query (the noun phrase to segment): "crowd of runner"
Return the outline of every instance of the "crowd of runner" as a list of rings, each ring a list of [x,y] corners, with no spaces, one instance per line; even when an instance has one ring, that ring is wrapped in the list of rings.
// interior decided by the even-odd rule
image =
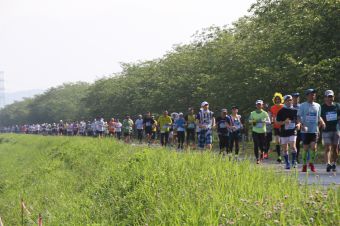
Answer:
[[[324,92],[324,102],[321,107],[316,101],[316,90],[310,89],[305,91],[306,102],[300,104],[300,93],[289,94],[284,96],[280,93],[275,93],[273,97],[273,105],[270,107],[261,100],[255,102],[256,109],[250,113],[248,120],[243,120],[239,114],[237,106],[232,106],[230,115],[227,109],[222,109],[219,116],[215,117],[214,113],[209,108],[209,103],[205,101],[201,103],[200,109],[196,113],[194,108],[189,108],[186,116],[182,112],[169,114],[166,110],[157,119],[148,111],[145,116],[139,115],[135,122],[127,114],[122,121],[113,118],[108,121],[98,117],[92,121],[68,122],[49,123],[6,127],[0,128],[0,132],[6,133],[10,132],[32,134],[80,136],[96,136],[100,138],[106,136],[115,137],[130,143],[134,133],[139,143],[145,140],[148,145],[154,144],[159,138],[161,146],[176,145],[178,150],[186,148],[211,150],[213,141],[213,131],[216,127],[220,153],[227,154],[233,153],[237,156],[239,152],[241,136],[247,122],[252,126],[252,137],[254,145],[254,153],[257,165],[264,159],[268,159],[268,155],[271,149],[270,145],[274,136],[275,150],[279,164],[284,160],[286,169],[295,168],[302,158],[302,172],[306,172],[308,165],[311,171],[316,172],[314,164],[316,157],[317,143],[321,133],[325,150],[326,172],[336,171],[336,164],[338,156],[340,137],[340,104],[334,102],[334,93],[331,89]],[[303,152],[299,151],[301,142],[303,143]]]

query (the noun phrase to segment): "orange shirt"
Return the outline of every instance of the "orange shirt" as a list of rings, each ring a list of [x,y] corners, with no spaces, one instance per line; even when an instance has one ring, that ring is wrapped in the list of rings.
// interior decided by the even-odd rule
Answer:
[[[272,116],[274,123],[274,128],[280,129],[281,127],[282,126],[276,123],[276,118],[279,111],[280,110],[283,108],[283,104],[279,104],[279,105],[276,104],[272,106],[270,110],[271,114],[272,112]]]
[[[115,122],[114,121],[110,121],[108,124],[109,130],[111,132],[115,132]]]

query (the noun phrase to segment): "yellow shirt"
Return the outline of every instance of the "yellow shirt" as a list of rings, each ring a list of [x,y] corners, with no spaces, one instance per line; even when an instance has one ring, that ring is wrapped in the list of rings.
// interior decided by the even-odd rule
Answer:
[[[172,120],[170,116],[163,116],[163,115],[159,117],[158,121],[160,128],[161,133],[168,132],[169,132],[170,128],[171,123],[172,125]]]

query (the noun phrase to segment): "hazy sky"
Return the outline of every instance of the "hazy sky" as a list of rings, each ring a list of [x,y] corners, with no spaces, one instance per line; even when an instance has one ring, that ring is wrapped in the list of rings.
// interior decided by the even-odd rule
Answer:
[[[247,9],[257,0],[0,0],[0,71],[4,71],[6,92],[36,89],[46,89],[50,87],[59,85],[65,82],[84,81],[92,82],[100,77],[121,71],[119,62],[133,62],[161,57],[176,44],[188,42],[196,31],[212,25],[220,26],[230,24],[242,16],[247,14]]]

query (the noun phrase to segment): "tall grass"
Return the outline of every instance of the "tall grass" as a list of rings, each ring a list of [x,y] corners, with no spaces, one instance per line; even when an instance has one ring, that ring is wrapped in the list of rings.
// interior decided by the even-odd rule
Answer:
[[[265,169],[247,161],[233,162],[210,153],[179,153],[163,149],[151,149],[127,145],[110,139],[106,139],[29,136],[30,135],[0,135],[0,213],[5,225],[21,225],[20,199],[23,198],[32,216],[25,216],[25,225],[33,224],[28,218],[35,220],[40,212],[46,225],[221,225],[336,225],[340,222],[339,191],[338,187],[325,188],[299,185],[296,174],[286,175],[278,174],[273,170]]]

